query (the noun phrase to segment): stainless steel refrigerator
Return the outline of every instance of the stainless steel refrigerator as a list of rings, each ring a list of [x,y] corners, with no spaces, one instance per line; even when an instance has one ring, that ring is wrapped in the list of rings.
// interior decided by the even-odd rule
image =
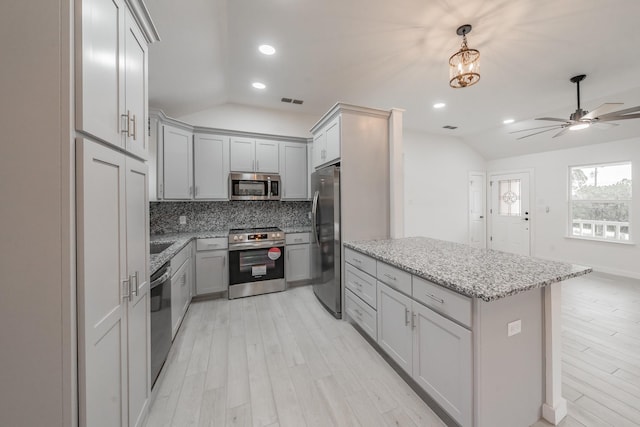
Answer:
[[[311,268],[313,288],[315,295],[325,308],[337,318],[341,318],[341,244],[340,221],[340,166],[329,166],[312,173],[311,182],[313,195],[312,212]]]

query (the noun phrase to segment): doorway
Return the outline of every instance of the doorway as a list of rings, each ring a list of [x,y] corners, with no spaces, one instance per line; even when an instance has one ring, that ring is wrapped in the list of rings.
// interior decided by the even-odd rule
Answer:
[[[479,248],[486,248],[486,220],[485,216],[486,192],[486,176],[484,172],[469,172],[469,245]]]
[[[531,227],[530,218],[530,172],[525,172],[496,174],[490,176],[491,197],[490,208],[491,228],[490,232],[489,247],[493,249],[523,255],[530,255],[530,231]]]

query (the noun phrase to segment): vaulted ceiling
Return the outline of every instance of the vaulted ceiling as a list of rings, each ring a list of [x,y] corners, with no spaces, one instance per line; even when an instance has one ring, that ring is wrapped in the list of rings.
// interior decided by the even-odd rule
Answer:
[[[162,40],[150,48],[150,103],[175,118],[226,103],[233,103],[320,116],[338,101],[383,108],[404,108],[406,129],[459,137],[489,159],[640,136],[640,120],[629,120],[608,131],[589,129],[554,139],[552,132],[517,141],[510,131],[547,124],[531,119],[542,116],[567,118],[576,108],[575,86],[568,79],[575,74],[588,74],[582,85],[582,109],[592,110],[604,102],[624,102],[626,107],[640,105],[640,34],[638,28],[639,0],[350,0],[146,0]],[[481,80],[477,85],[463,89],[451,89],[448,84],[448,57],[460,48],[461,38],[454,32],[461,24],[473,24],[468,45],[481,51]],[[274,56],[263,56],[256,48],[266,42],[278,49]],[[281,103],[282,96],[305,100],[302,106]],[[268,86],[262,91],[250,87],[258,79]],[[437,110],[432,107],[435,102],[445,102],[447,107]],[[510,117],[517,122],[507,126],[501,122]],[[458,126],[455,130],[442,129],[446,125]]]

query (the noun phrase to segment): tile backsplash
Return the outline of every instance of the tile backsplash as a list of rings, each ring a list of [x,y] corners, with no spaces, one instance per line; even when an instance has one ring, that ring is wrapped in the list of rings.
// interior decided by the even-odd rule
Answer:
[[[285,227],[305,226],[311,224],[308,214],[311,210],[311,202],[240,201],[220,202],[150,202],[150,230],[152,235],[179,232],[222,230],[233,228],[264,227],[270,226]],[[179,216],[186,216],[186,225],[179,224]]]

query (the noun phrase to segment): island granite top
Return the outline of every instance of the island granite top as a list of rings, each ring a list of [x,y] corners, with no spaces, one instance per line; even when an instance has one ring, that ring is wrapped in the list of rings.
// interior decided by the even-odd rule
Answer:
[[[571,264],[518,255],[495,250],[475,248],[468,245],[422,237],[410,237],[398,239],[344,242],[344,246],[365,254],[427,280],[469,297],[478,298],[488,302],[592,272],[590,267]]]

